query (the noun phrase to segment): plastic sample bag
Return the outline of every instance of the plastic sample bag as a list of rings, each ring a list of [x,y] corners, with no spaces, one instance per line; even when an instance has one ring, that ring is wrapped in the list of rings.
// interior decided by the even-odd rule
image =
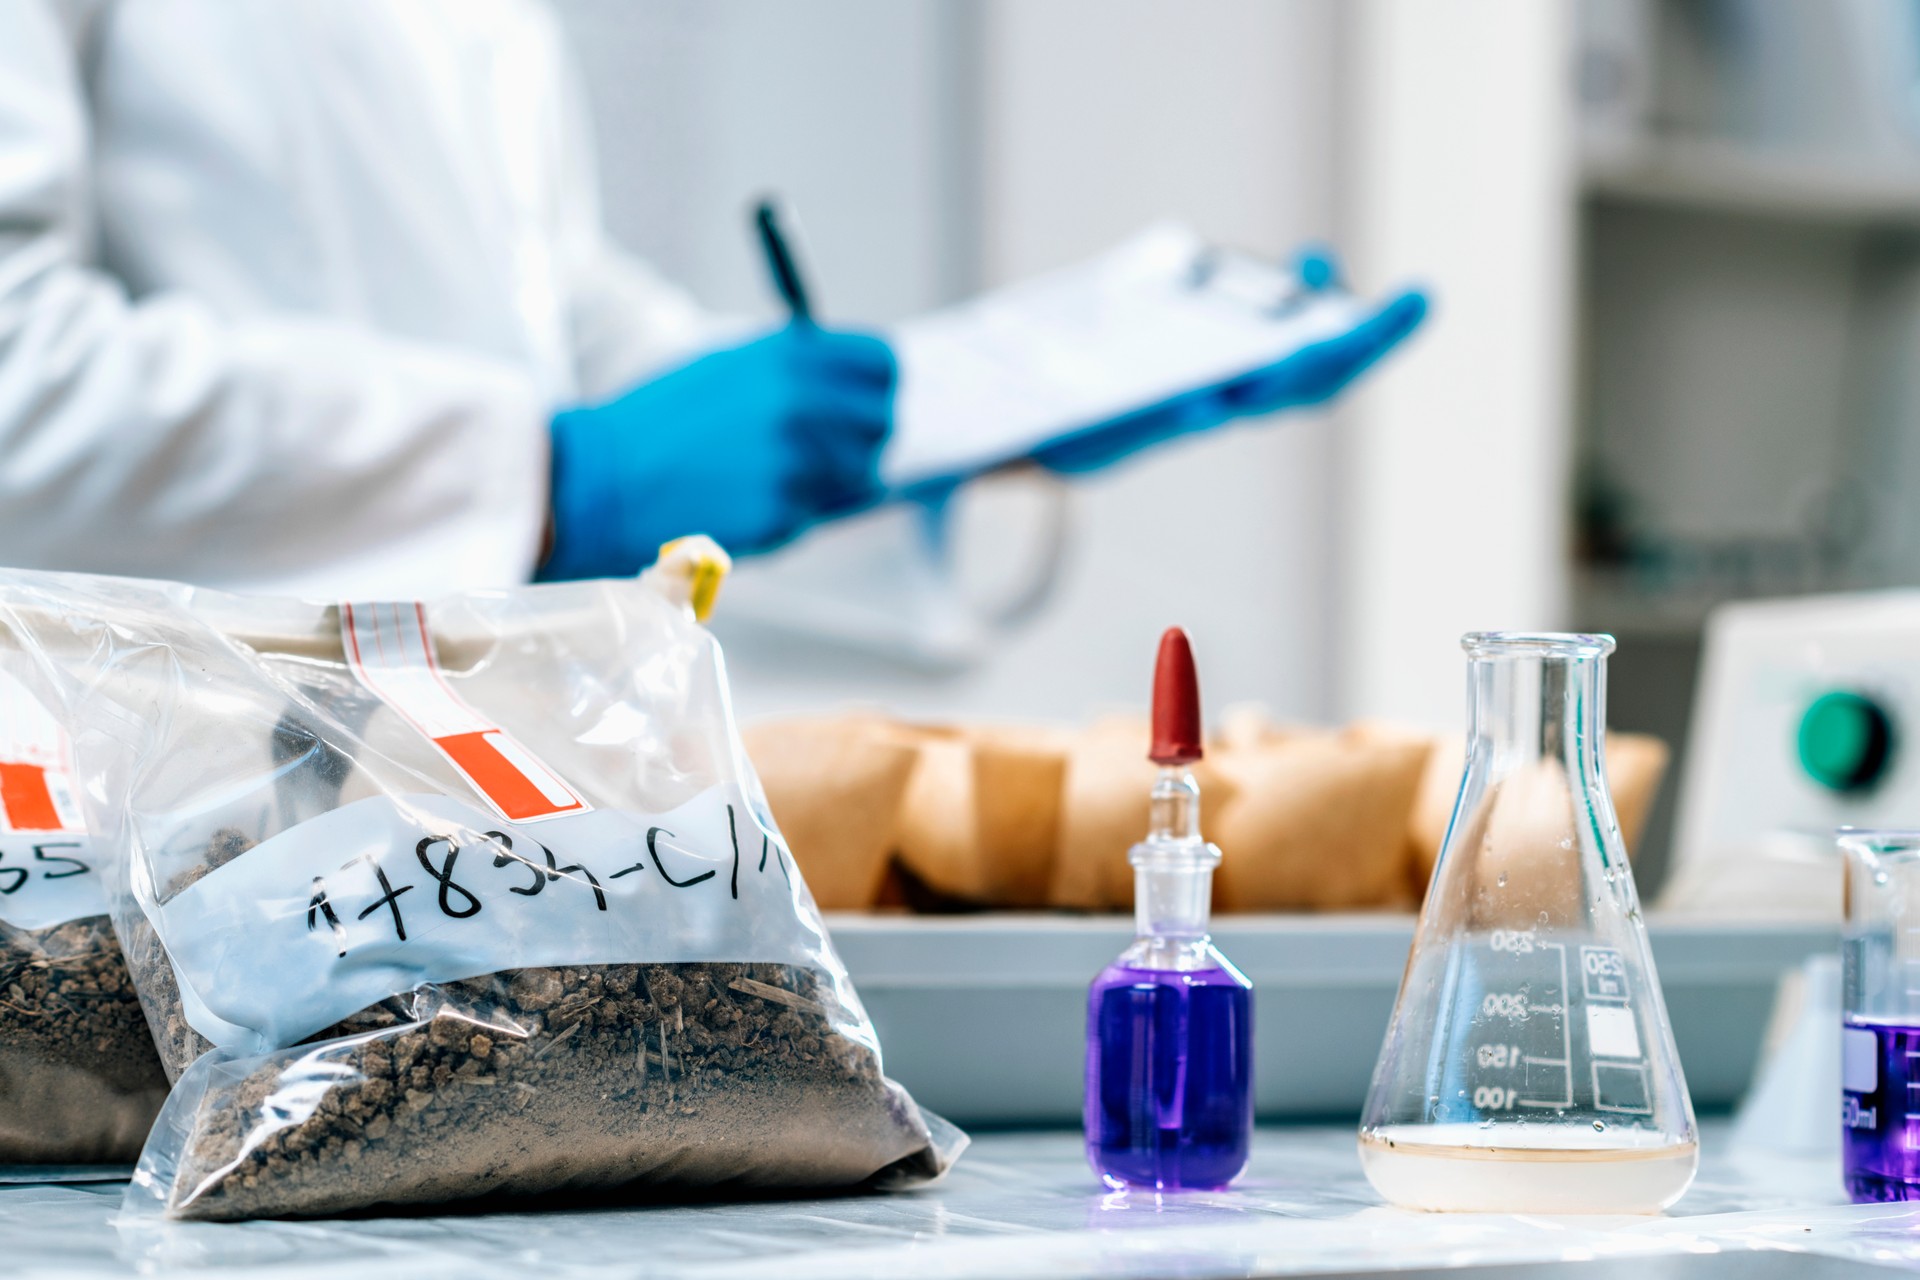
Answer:
[[[690,539],[640,581],[572,584],[461,596],[429,605],[245,600],[159,584],[21,574],[5,579],[5,616],[68,674],[78,757],[103,834],[126,854],[115,919],[175,1088],[142,1156],[129,1202],[191,1219],[328,1214],[377,1205],[626,1186],[823,1188],[910,1183],[942,1173],[964,1140],[883,1076],[876,1039],[774,824],[734,727],[720,652],[688,601],[725,566],[717,547]]]
[[[11,638],[0,632],[0,1165],[75,1165],[132,1162],[166,1093],[166,1083],[109,919],[105,868],[88,835],[71,784],[67,735],[29,686],[34,670]]]

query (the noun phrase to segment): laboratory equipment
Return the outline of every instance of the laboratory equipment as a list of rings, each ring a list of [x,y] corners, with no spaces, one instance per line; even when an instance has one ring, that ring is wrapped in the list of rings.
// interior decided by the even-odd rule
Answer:
[[[1885,828],[1909,824],[1920,805],[1920,758],[1907,749],[1920,719],[1920,592],[1905,590],[1739,603],[1720,607],[1709,618],[1687,757],[1682,774],[1672,871],[1658,902],[1664,912],[1841,919],[1841,872],[1832,850],[1833,831],[1838,827]]]
[[[1920,1200],[1920,1040],[1920,832],[1843,829],[1837,840],[1845,857],[1846,921],[1843,934],[1841,1014],[1842,1158],[1846,1188],[1855,1202]]]
[[[1362,1165],[1377,1191],[1396,1204],[1421,1209],[1526,1212],[1653,1212],[1672,1204],[1690,1184],[1698,1161],[1695,1125],[1604,772],[1604,661],[1614,642],[1603,635],[1471,633],[1462,640],[1470,659],[1468,754],[1461,789],[1425,901],[1401,989],[1371,1084],[1359,1137]]]
[[[1208,932],[1212,873],[1222,854],[1199,833],[1199,789],[1189,767],[1203,756],[1199,697],[1191,650],[1185,633],[1172,627],[1163,636],[1155,669],[1151,760],[1161,767],[1151,793],[1149,834],[1128,854],[1135,871],[1136,941],[1094,979],[1088,996],[1084,1120],[1088,1160],[1108,1186],[1173,1190],[1222,1188],[1241,1173],[1249,1158],[1252,1123],[1252,994],[1250,981],[1213,945]]]

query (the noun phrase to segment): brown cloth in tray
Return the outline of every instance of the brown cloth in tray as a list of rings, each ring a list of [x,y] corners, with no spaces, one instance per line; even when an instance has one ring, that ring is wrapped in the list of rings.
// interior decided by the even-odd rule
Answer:
[[[1214,905],[1221,912],[1401,906],[1407,904],[1407,819],[1430,745],[1426,738],[1383,737],[1271,726],[1243,714],[1194,770],[1202,795],[1202,833],[1223,849],[1223,862],[1215,877]],[[1144,720],[1117,718],[1097,725],[1077,740],[1070,755],[1053,894],[1054,905],[1099,910],[1131,909],[1133,877],[1127,851],[1147,833],[1148,795],[1157,768],[1144,758],[1149,734]]]
[[[1559,760],[1546,758],[1508,775],[1498,790],[1485,795],[1473,813],[1462,814],[1455,857],[1471,858],[1474,874],[1454,879],[1459,914],[1475,928],[1529,927],[1537,923],[1565,925],[1581,917],[1583,888],[1582,844],[1572,786]],[[1665,765],[1667,750],[1659,740],[1642,735],[1608,733],[1606,747],[1608,776],[1624,847],[1630,855],[1641,834]],[[1430,875],[1446,830],[1461,777],[1464,743],[1435,751],[1412,829],[1425,875]]]
[[[1225,855],[1215,878],[1214,906],[1221,912],[1354,909],[1409,905],[1407,821],[1431,746],[1426,738],[1345,732],[1295,735],[1215,752],[1216,768],[1234,783],[1232,797],[1205,826]]]
[[[1046,905],[1056,850],[1070,736],[1062,731],[1014,726],[912,729],[921,753],[901,811],[896,834],[897,855],[908,872],[933,892],[969,904],[1007,908],[1032,908]]]
[[[1147,835],[1149,816],[1149,796],[1158,769],[1146,758],[1150,737],[1149,725],[1143,718],[1126,716],[1104,719],[1075,737],[1067,754],[1057,850],[1048,900],[1056,907],[1100,911],[1131,911],[1133,902],[1133,870],[1127,860],[1128,850]],[[1208,759],[1193,768],[1201,788],[1203,833],[1234,794],[1234,785]]]
[[[874,905],[887,870],[900,808],[920,756],[920,748],[908,733],[873,716],[780,719],[746,728],[742,735],[776,820],[821,910],[862,910]]]
[[[1659,739],[1648,735],[1609,731],[1606,738],[1606,767],[1609,786],[1624,845],[1630,857],[1635,853],[1658,792],[1669,758],[1669,748]],[[1422,884],[1432,873],[1458,793],[1464,768],[1465,744],[1462,738],[1450,735],[1438,740],[1427,764],[1408,830],[1417,861],[1415,871]]]

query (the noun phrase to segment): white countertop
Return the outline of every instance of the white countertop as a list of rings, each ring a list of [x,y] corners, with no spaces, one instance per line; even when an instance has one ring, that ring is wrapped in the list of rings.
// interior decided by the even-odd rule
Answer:
[[[1415,1214],[1383,1207],[1359,1173],[1351,1128],[1263,1128],[1248,1175],[1229,1192],[1164,1197],[1103,1194],[1084,1163],[1078,1133],[982,1134],[945,1183],[913,1194],[699,1205],[240,1224],[171,1224],[119,1215],[120,1184],[0,1186],[0,1269],[13,1276],[409,1277],[524,1280],[529,1274],[607,1277],[904,1277],[920,1280],[962,1276],[1248,1276],[1764,1250],[1810,1253],[1920,1269],[1920,1206],[1847,1206],[1833,1162],[1732,1152],[1725,1124],[1707,1125],[1701,1178],[1668,1216],[1646,1218],[1536,1218]]]

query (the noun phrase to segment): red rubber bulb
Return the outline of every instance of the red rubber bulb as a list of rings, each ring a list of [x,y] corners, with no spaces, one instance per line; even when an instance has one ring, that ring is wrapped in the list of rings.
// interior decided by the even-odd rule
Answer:
[[[1202,722],[1196,669],[1188,637],[1180,627],[1170,627],[1163,634],[1157,655],[1153,696],[1151,761],[1164,766],[1185,766],[1203,758]]]

